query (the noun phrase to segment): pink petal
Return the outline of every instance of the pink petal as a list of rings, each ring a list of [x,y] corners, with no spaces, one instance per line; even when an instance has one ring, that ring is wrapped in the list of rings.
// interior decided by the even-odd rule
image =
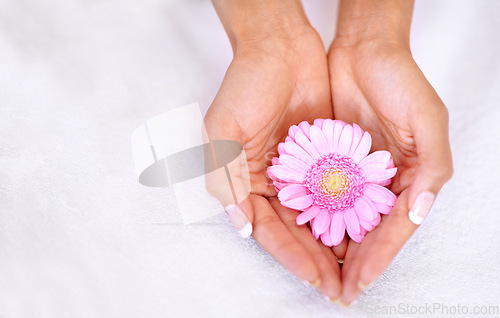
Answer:
[[[360,166],[362,167],[370,163],[382,163],[386,165],[388,160],[390,160],[391,156],[390,152],[382,150],[383,151],[376,151],[369,155],[364,159],[360,162]]]
[[[370,174],[376,174],[382,172],[386,170],[385,163],[375,162],[374,163],[370,163],[365,165],[361,167],[362,170],[365,175]]]
[[[316,126],[321,129],[325,120],[326,119],[317,118],[319,119],[315,119],[313,123],[313,126]]]
[[[296,143],[300,146],[314,159],[318,158],[320,156],[318,152],[311,142],[309,138],[307,136],[302,133],[299,132],[295,135]]]
[[[288,132],[288,136],[292,138],[294,140],[295,140],[294,137],[297,132],[301,131],[301,130],[298,126],[294,125],[293,125],[289,128]]]
[[[333,245],[329,228],[327,230],[320,235],[321,240],[324,245],[330,247]]]
[[[376,215],[376,218],[374,220],[370,221],[369,222],[373,225],[378,226],[376,225],[380,224],[381,220],[381,216],[378,212]]]
[[[304,149],[294,142],[289,142],[291,143],[286,142],[284,146],[286,153],[291,155],[301,160],[310,165],[314,164],[314,160],[313,159]]]
[[[300,174],[282,165],[276,165],[267,168],[267,172],[269,176],[272,180],[276,180],[282,182],[298,183],[302,183],[304,179],[305,175],[306,174]]]
[[[357,234],[350,235],[350,238],[357,243],[361,243],[365,236],[367,232],[365,229],[361,228],[361,234],[359,235],[355,235]]]
[[[356,148],[353,152],[351,158],[357,163],[358,163],[365,158],[368,154],[371,148],[372,138],[371,140],[371,135],[367,132],[365,132],[362,137]]]
[[[394,168],[395,166],[395,165],[392,159],[390,159],[387,161],[386,168]]]
[[[329,227],[331,221],[330,214],[327,209],[321,209],[321,210],[317,216],[315,217],[315,221],[314,226],[316,233],[320,235],[321,234],[325,232]]]
[[[339,145],[340,138],[342,133],[343,127],[342,123],[339,121],[333,121],[335,122],[334,127],[333,139],[332,146],[333,146],[332,151],[334,153],[338,153]]]
[[[389,206],[385,204],[379,203],[374,202],[374,204],[378,212],[385,215],[389,214],[392,209],[392,206]]]
[[[332,214],[331,221],[330,230],[332,242],[335,246],[339,245],[342,241],[344,237],[345,233],[345,228],[344,213],[342,212],[337,212]]]
[[[397,171],[397,168],[392,168],[382,171],[378,172],[370,171],[367,174],[365,171],[365,178],[366,182],[379,183],[381,183],[391,179],[393,177],[394,177]]]
[[[318,215],[321,210],[321,208],[317,206],[314,205],[310,207],[303,212],[298,215],[296,219],[296,222],[298,225],[302,225],[310,221]]]
[[[387,204],[390,202],[388,197],[387,197],[386,193],[379,189],[379,187],[381,188],[385,188],[379,186],[375,184],[368,184],[364,190],[363,189],[363,194],[375,203],[375,202],[380,203]]]
[[[316,240],[318,239],[320,234],[317,233],[315,229],[316,218],[314,218],[310,221],[311,229],[312,233]]]
[[[294,171],[300,174],[306,174],[310,167],[310,166],[303,161],[293,156],[287,155],[281,155],[279,159],[280,159],[281,164],[293,171]]]
[[[274,182],[275,181],[283,182],[284,183],[288,183],[282,180],[279,180],[277,176],[274,173],[272,167],[277,167],[282,165],[277,165],[275,166],[271,166],[266,169],[267,174],[270,179]]]
[[[321,129],[316,126],[311,126],[310,131],[310,138],[312,143],[315,147],[319,154],[322,155],[329,154],[330,150],[326,139]]]
[[[367,230],[368,231],[372,231],[376,226],[367,221],[366,221],[362,219],[360,219],[359,222],[361,227]]]
[[[273,183],[275,187],[276,191],[278,191],[284,188],[284,187],[289,185],[291,183],[285,183],[277,181],[273,181]]]
[[[333,120],[329,119],[326,119],[322,127],[322,131],[326,139],[327,143],[329,147],[329,151],[330,153],[333,152],[333,136],[334,124]]]
[[[309,131],[311,126],[310,125],[307,121],[304,121],[298,124],[299,125],[297,126],[301,128],[301,129],[305,135],[305,136],[309,137]]]
[[[352,155],[358,146],[359,143],[362,138],[363,134],[363,130],[357,124],[353,123],[353,136],[350,150],[348,155],[351,156],[353,156]]]
[[[369,199],[365,199],[362,195],[354,204],[354,208],[358,217],[368,221],[375,219],[377,212],[375,207],[373,203]]]
[[[351,146],[353,135],[353,129],[351,125],[346,125],[342,131],[342,133],[340,137],[339,144],[337,152],[340,155],[347,156],[349,152]]]
[[[274,165],[279,165],[281,164],[279,158],[277,157],[273,157],[271,161],[271,164]]]
[[[285,144],[286,143],[282,142],[278,144],[278,154],[280,155],[284,154],[288,154],[285,149]]]
[[[285,142],[294,142],[296,141],[289,136],[288,135],[285,139]]]
[[[344,218],[346,226],[347,231],[349,235],[350,237],[351,235],[352,234],[359,235],[360,233],[360,226],[358,218],[354,209],[350,208],[351,209],[347,209],[344,213]]]
[[[313,202],[313,199],[311,195],[307,195],[305,196],[300,197],[286,201],[281,201],[281,204],[286,207],[297,210],[301,210],[302,211],[311,206]],[[280,192],[283,191],[282,189]]]
[[[397,197],[392,191],[383,186],[382,186],[375,184],[370,184],[370,187],[375,188],[385,195],[389,200],[388,203],[390,205],[394,205],[395,200],[396,202]]]
[[[334,120],[335,124],[339,124],[342,129],[347,125],[348,125],[347,123],[341,120]]]
[[[304,196],[308,195],[306,187],[302,185],[298,184],[290,184],[282,189],[278,194],[278,198],[281,202],[303,197]]]
[[[387,180],[376,183],[377,184],[385,187],[386,186],[390,185],[391,184],[391,180],[389,179],[387,179]]]

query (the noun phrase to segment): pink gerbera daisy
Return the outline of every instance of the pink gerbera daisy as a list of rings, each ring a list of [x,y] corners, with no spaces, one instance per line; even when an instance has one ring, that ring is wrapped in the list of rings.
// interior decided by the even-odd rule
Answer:
[[[272,165],[267,171],[278,193],[278,197],[282,205],[303,212],[298,215],[296,222],[300,225],[310,222],[312,232],[316,239],[320,237],[323,243],[328,246],[339,245],[342,241],[346,230],[351,239],[358,243],[362,241],[367,232],[373,230],[381,221],[380,213],[389,214],[397,197],[385,187],[390,183],[397,170],[388,151],[377,151],[369,154],[371,146],[371,135],[355,124],[351,125],[339,120],[326,119],[316,119],[312,125],[305,121],[290,127],[288,136],[278,147],[279,157],[272,158]]]

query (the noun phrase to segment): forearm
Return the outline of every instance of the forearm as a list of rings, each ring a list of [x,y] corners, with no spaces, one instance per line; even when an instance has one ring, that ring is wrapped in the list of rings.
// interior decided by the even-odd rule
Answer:
[[[279,0],[274,1],[264,0],[212,0],[213,4],[230,40],[234,51],[239,46],[263,40],[281,38],[288,39],[304,31],[309,24],[300,0]]]
[[[336,39],[337,45],[348,46],[352,46],[365,41],[379,40],[391,42],[409,47],[409,36],[414,0],[341,0],[339,8],[339,14]]]

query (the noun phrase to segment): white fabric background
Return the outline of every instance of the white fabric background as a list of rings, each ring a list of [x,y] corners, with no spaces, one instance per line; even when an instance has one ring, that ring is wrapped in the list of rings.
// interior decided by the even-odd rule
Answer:
[[[135,127],[170,108],[198,100],[205,110],[215,95],[232,55],[226,36],[209,1],[123,0],[3,0],[0,4],[0,317],[364,317],[369,307],[408,304],[414,306],[436,303],[447,305],[500,305],[499,191],[500,51],[500,2],[496,0],[464,0],[416,1],[411,43],[416,60],[450,109],[451,139],[455,163],[455,177],[445,186],[429,217],[373,287],[350,309],[339,308],[326,302],[320,294],[289,274],[253,241],[240,239],[223,213],[198,225],[182,226],[171,190],[142,187],[136,180],[130,149],[130,134]],[[306,10],[328,46],[334,34],[336,1],[306,0]]]

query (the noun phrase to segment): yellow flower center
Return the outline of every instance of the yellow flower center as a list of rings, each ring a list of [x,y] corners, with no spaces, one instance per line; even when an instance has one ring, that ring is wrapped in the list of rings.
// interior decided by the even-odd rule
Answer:
[[[327,184],[330,189],[333,193],[336,193],[344,184],[344,180],[338,174],[334,173],[332,174],[331,174],[327,182]]]

